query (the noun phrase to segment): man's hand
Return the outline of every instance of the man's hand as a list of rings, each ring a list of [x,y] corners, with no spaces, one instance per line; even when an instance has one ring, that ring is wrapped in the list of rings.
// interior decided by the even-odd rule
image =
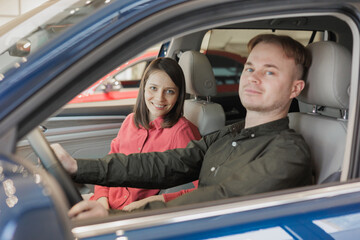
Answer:
[[[160,201],[165,202],[163,195],[153,195],[155,196],[151,196],[138,201],[133,202],[128,205],[127,205],[121,210],[127,211],[129,212],[133,210],[141,207],[150,202],[155,201]]]
[[[99,202],[95,201],[87,200],[85,200],[80,202],[75,205],[69,210],[68,215],[72,220],[78,220],[92,218],[104,217],[108,216],[108,212]]]
[[[62,164],[66,171],[72,175],[76,174],[78,168],[76,160],[70,156],[70,154],[59,144],[51,144],[51,147],[58,158]]]

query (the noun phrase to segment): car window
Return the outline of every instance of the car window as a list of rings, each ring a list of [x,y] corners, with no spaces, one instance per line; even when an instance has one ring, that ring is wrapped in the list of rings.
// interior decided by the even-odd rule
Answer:
[[[129,81],[140,80],[145,70],[145,69],[149,63],[149,61],[143,61],[138,63],[133,66],[128,68],[122,72],[121,72],[113,77],[117,80],[127,82],[125,81]]]
[[[218,85],[229,85],[238,83],[244,64],[248,55],[247,44],[251,38],[259,34],[274,33],[270,30],[260,30],[238,29],[213,29],[206,33],[203,39],[201,47],[201,51],[207,55],[213,68],[214,74]],[[305,47],[312,38],[313,31],[294,31],[276,30],[275,34],[284,35],[288,35],[302,43]],[[323,35],[318,31],[312,41],[318,41],[323,39]]]
[[[146,68],[150,62],[145,60],[135,64],[135,65],[129,67],[120,72],[109,79],[106,80],[100,85],[96,88],[95,93],[99,93],[113,91],[120,91],[122,87],[123,88],[134,88],[139,87],[140,81],[143,74]]]
[[[125,63],[120,65],[116,68],[97,81],[69,102],[69,104],[80,103],[102,102],[106,106],[108,101],[117,100],[136,100],[138,90],[142,76],[146,68],[150,63],[153,60],[158,56],[161,44],[156,44],[136,56]]]
[[[269,238],[273,239],[284,240],[290,240],[294,239],[283,229],[280,227],[270,227],[272,228],[261,229],[247,232],[238,234],[223,236],[224,237],[209,238],[209,240],[229,240],[233,239],[244,240],[250,240],[248,239],[254,240],[269,239]]]
[[[351,214],[334,217],[332,217],[315,220],[312,222],[318,226],[335,239],[348,239],[352,238],[354,233],[358,232],[358,228],[360,221],[360,214],[358,213],[355,213]]]
[[[246,61],[246,58],[243,58],[238,55],[214,50],[210,50],[205,52],[213,68],[214,75],[218,86],[218,91],[232,91],[237,92],[237,89],[231,89],[227,90],[221,86],[226,85],[238,84],[240,76],[244,66],[244,61]]]
[[[86,0],[78,0],[80,1],[75,1],[64,9],[58,8],[54,14],[54,9],[48,9],[49,11],[46,17],[42,20],[37,19],[21,29],[17,31],[13,30],[8,33],[2,33],[0,37],[1,44],[0,49],[0,74],[4,75],[6,71],[10,69],[19,62],[25,62],[27,57],[35,52],[51,40],[58,36],[72,26],[84,19],[89,15],[108,4],[111,1],[97,0],[88,1]],[[12,24],[12,21],[6,26],[1,27],[0,32],[4,31],[8,25]],[[14,19],[14,23],[19,20]]]

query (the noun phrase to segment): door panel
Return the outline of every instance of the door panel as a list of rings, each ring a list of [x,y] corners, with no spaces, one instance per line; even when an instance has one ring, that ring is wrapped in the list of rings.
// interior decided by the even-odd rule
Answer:
[[[126,116],[92,116],[84,117],[81,116],[77,117],[55,117],[48,120],[42,124],[46,138],[51,143],[59,143],[75,158],[97,158],[106,155],[110,150],[110,142],[116,137],[123,120],[124,120]],[[25,139],[19,141],[16,150],[16,154],[36,164],[38,162],[37,157],[30,146],[27,140]]]

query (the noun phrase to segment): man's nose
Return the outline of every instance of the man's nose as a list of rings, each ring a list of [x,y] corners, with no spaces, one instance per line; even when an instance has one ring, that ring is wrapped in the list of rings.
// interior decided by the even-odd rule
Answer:
[[[250,76],[249,81],[250,79],[250,82],[257,84],[259,84],[261,81],[261,77],[259,72],[258,71],[254,71]]]

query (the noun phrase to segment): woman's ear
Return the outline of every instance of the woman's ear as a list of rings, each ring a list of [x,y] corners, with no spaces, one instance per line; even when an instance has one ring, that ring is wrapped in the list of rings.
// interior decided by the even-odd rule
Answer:
[[[296,98],[301,92],[304,89],[305,85],[305,81],[303,80],[294,80],[292,88],[292,91],[290,96],[291,100],[292,98]]]

